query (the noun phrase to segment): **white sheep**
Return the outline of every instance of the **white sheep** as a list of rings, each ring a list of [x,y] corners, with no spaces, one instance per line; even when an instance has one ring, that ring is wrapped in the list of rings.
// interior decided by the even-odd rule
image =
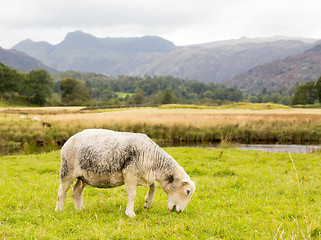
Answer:
[[[33,117],[32,119],[35,121],[40,121],[40,118],[38,117]]]
[[[128,217],[135,217],[134,204],[137,186],[149,186],[149,191],[145,198],[144,208],[150,208],[156,189],[156,184],[155,180],[159,182],[161,186],[168,196],[168,209],[171,211],[182,212],[186,206],[195,190],[195,184],[186,173],[182,167],[168,154],[149,138],[143,134],[116,132],[108,130],[98,129],[88,129],[74,135],[66,142],[61,151],[60,185],[58,191],[56,211],[62,210],[67,191],[75,179],[78,179],[72,190],[72,194],[74,199],[75,209],[80,210],[84,208],[82,194],[85,186],[88,185],[100,188],[110,188],[120,186],[125,184],[128,200],[127,207],[125,212]]]

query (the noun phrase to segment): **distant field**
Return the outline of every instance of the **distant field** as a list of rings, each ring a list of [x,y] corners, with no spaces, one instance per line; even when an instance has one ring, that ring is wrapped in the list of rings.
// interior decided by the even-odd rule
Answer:
[[[172,108],[185,108],[204,109],[240,109],[257,110],[261,110],[280,109],[290,109],[290,107],[285,105],[270,103],[258,103],[238,102],[234,102],[230,104],[221,105],[217,106],[212,106],[192,105],[183,105],[175,104],[163,105],[158,108],[161,108],[165,109]]]
[[[196,192],[182,214],[171,213],[167,209],[167,197],[159,185],[151,209],[143,209],[144,197],[148,190],[145,186],[138,188],[135,207],[137,217],[131,220],[124,215],[127,199],[124,187],[109,189],[101,189],[86,187],[84,193],[85,210],[79,212],[74,209],[70,188],[67,196],[64,212],[54,212],[59,182],[59,170],[60,164],[59,151],[36,155],[21,155],[0,157],[0,235],[2,239],[196,239],[321,239],[321,233],[321,153],[307,154],[292,154],[293,164],[288,154],[247,151],[228,149],[208,149],[166,148],[165,150],[179,162],[196,183]]]
[[[82,109],[84,109],[84,107],[59,107],[61,106],[55,107],[28,107],[14,106],[16,107],[10,106],[6,106],[8,107],[0,107],[0,115],[1,113],[10,114],[34,114],[32,115],[39,114],[41,115],[46,114],[62,114],[79,112]]]
[[[37,106],[30,102],[29,98],[24,96],[13,96],[6,100],[0,101],[0,107],[18,107]]]
[[[321,109],[307,109],[291,108],[266,104],[258,104],[238,105],[234,104],[229,106],[219,107],[172,105],[155,108],[127,108],[113,109],[85,110],[80,107],[21,108],[0,108],[0,152],[6,153],[22,151],[29,153],[37,151],[57,149],[72,135],[87,128],[101,128],[122,131],[145,133],[157,142],[218,142],[222,141],[229,142],[236,141],[246,143],[260,142],[271,143],[293,143],[297,144],[314,143],[321,143]],[[44,128],[41,122],[49,122],[53,128]],[[34,117],[39,118],[41,121],[33,121]]]
[[[64,121],[80,121],[85,125],[87,121],[89,125],[102,125],[105,123],[132,123],[155,124],[171,125],[176,124],[197,127],[215,126],[218,124],[245,124],[258,121],[291,122],[298,122],[321,123],[321,109],[278,108],[274,109],[264,109],[260,110],[229,108],[191,108],[185,107],[135,108],[130,108],[112,109],[93,111],[77,111],[82,108],[75,107],[71,108],[63,107],[58,107],[54,108],[22,108],[16,112],[23,111],[33,116],[39,113],[43,119],[49,122]],[[74,114],[64,114],[71,112]]]
[[[130,93],[120,92],[116,92],[116,95],[120,98],[124,98],[128,95],[129,96],[134,95],[134,93]]]

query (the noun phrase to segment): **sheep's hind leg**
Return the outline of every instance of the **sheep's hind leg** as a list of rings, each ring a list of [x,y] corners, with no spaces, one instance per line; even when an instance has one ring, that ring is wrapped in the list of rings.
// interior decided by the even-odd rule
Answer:
[[[79,177],[78,179],[72,190],[72,194],[74,201],[75,209],[78,210],[82,210],[84,207],[83,203],[83,199],[82,195],[84,188],[86,185]]]
[[[69,188],[73,182],[73,180],[74,179],[70,178],[65,179],[61,180],[61,183],[58,190],[58,194],[56,206],[55,211],[62,210],[63,208],[66,195]]]

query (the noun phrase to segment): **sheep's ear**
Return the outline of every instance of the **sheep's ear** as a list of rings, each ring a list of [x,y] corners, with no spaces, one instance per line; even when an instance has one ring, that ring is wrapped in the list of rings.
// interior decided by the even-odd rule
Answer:
[[[188,178],[184,178],[182,181],[183,184],[185,185],[189,184],[189,179]]]

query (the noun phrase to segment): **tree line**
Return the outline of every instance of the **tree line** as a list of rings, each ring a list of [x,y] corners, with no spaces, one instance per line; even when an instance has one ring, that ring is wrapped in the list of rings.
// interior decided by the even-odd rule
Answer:
[[[57,73],[54,77],[55,85],[54,89],[56,94],[61,95],[61,99],[64,104],[75,105],[79,105],[79,100],[86,104],[94,101],[95,104],[108,105],[155,105],[175,103],[184,103],[188,104],[192,103],[215,104],[219,104],[225,101],[241,101],[244,97],[241,91],[235,88],[228,88],[224,85],[211,83],[204,83],[196,81],[182,79],[171,76],[149,76],[135,77],[127,76],[109,77],[101,74],[89,73],[83,73],[71,71]]]
[[[23,73],[0,63],[0,99],[2,100],[4,96],[17,94],[28,97],[31,103],[39,105],[134,105],[155,105],[175,103],[214,104],[220,104],[225,101],[241,101],[244,97],[240,90],[233,88],[228,88],[224,85],[211,83],[203,83],[196,81],[190,81],[170,76],[150,76],[136,77],[126,76],[110,77],[100,74],[69,71],[52,75],[48,74],[46,70],[33,70],[27,73]]]
[[[0,63],[0,101],[7,95],[17,94],[28,97],[31,103],[39,105],[110,105],[114,106],[121,105],[155,105],[176,103],[185,104],[194,104],[217,105],[227,102],[249,101],[254,103],[265,102],[271,102],[289,105],[312,104],[318,100],[321,104],[321,77],[315,82],[311,82],[293,87],[280,89],[276,92],[270,92],[264,89],[257,93],[246,96],[239,90],[235,88],[229,88],[221,84],[199,82],[194,80],[186,80],[170,76],[122,76],[112,77],[94,73],[84,73],[72,71],[61,72],[57,74],[50,75],[44,70],[33,70],[27,73],[23,73]]]

